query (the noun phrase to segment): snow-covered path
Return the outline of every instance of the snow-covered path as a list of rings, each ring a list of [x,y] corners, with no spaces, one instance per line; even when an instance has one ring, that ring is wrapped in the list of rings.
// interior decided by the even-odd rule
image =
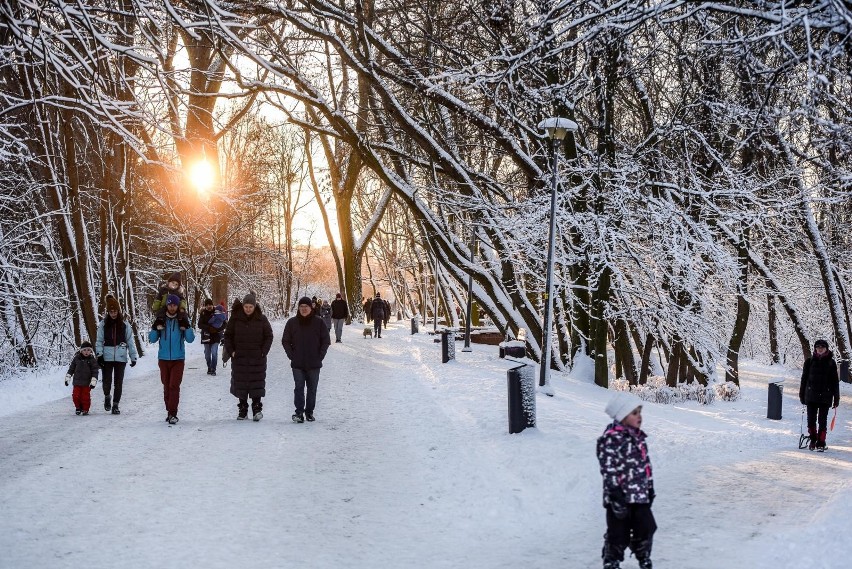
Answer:
[[[275,323],[276,341],[271,354],[263,421],[236,422],[236,401],[228,392],[230,368],[207,377],[198,345],[192,346],[182,389],[179,425],[167,427],[153,350],[127,375],[121,417],[104,413],[97,387],[90,417],[75,417],[69,396],[0,418],[0,568],[305,566],[336,568],[420,568],[599,567],[604,524],[594,442],[607,421],[602,409],[609,394],[592,385],[568,378],[555,379],[556,398],[538,397],[539,428],[511,436],[506,431],[505,362],[494,358],[495,347],[475,345],[473,354],[458,353],[458,362],[440,365],[438,346],[425,334],[410,337],[400,323],[378,340],[362,340],[358,326],[346,327],[343,344],[332,344],[320,381],[316,423],[292,424],[292,383],[288,363],[279,343],[282,323]],[[765,378],[758,367],[745,383],[742,401],[706,406],[647,406],[644,419],[660,497],[654,507],[659,526],[654,551],[656,566],[682,569],[845,567],[850,556],[852,437],[848,385],[829,452],[823,455],[795,450],[799,427],[792,384],[785,388],[785,420],[765,420]],[[637,567],[631,558],[622,567]]]

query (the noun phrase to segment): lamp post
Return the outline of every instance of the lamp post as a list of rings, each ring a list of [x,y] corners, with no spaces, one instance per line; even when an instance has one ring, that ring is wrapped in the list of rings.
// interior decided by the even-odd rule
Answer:
[[[472,291],[473,269],[471,268],[468,272],[467,294],[467,298],[465,322],[465,335],[464,346],[461,352],[471,352],[472,349],[470,345],[471,341],[472,300]],[[471,237],[470,250],[471,256],[470,261],[473,265],[476,246],[477,243],[474,229],[471,226]]]
[[[555,117],[544,119],[537,127],[546,131],[547,137],[551,140],[552,154],[552,177],[548,242],[544,320],[542,332],[542,347],[539,385],[546,395],[553,396],[553,389],[549,382],[551,353],[550,343],[551,335],[553,302],[552,297],[554,263],[555,233],[555,214],[558,168],[558,150],[569,131],[573,134],[578,130],[578,126],[574,121],[564,118]]]

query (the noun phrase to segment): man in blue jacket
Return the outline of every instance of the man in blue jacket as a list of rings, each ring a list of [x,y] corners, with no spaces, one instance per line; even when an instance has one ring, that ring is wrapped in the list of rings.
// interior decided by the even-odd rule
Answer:
[[[155,322],[155,325],[149,333],[149,343],[159,342],[158,357],[158,363],[164,391],[164,400],[167,413],[166,421],[171,425],[177,424],[178,420],[177,414],[180,395],[180,386],[183,374],[185,361],[185,342],[192,343],[195,337],[194,332],[183,319],[178,319],[178,310],[180,303],[180,299],[177,295],[169,294],[166,300],[167,304],[164,323]]]

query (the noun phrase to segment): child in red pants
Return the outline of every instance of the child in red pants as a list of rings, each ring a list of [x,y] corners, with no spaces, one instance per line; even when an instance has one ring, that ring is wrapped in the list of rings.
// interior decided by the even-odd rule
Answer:
[[[79,351],[75,355],[68,369],[65,379],[66,386],[73,382],[73,392],[72,396],[77,415],[88,415],[91,402],[91,392],[97,384],[99,366],[94,355],[92,344],[88,341],[82,341]]]

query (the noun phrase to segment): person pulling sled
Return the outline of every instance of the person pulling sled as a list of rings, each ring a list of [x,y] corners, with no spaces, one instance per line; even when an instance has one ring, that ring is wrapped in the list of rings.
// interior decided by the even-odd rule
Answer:
[[[800,403],[807,407],[808,449],[824,451],[826,447],[827,423],[827,418],[830,407],[839,407],[839,379],[837,366],[826,340],[819,339],[814,344],[814,354],[804,362],[799,393]]]

